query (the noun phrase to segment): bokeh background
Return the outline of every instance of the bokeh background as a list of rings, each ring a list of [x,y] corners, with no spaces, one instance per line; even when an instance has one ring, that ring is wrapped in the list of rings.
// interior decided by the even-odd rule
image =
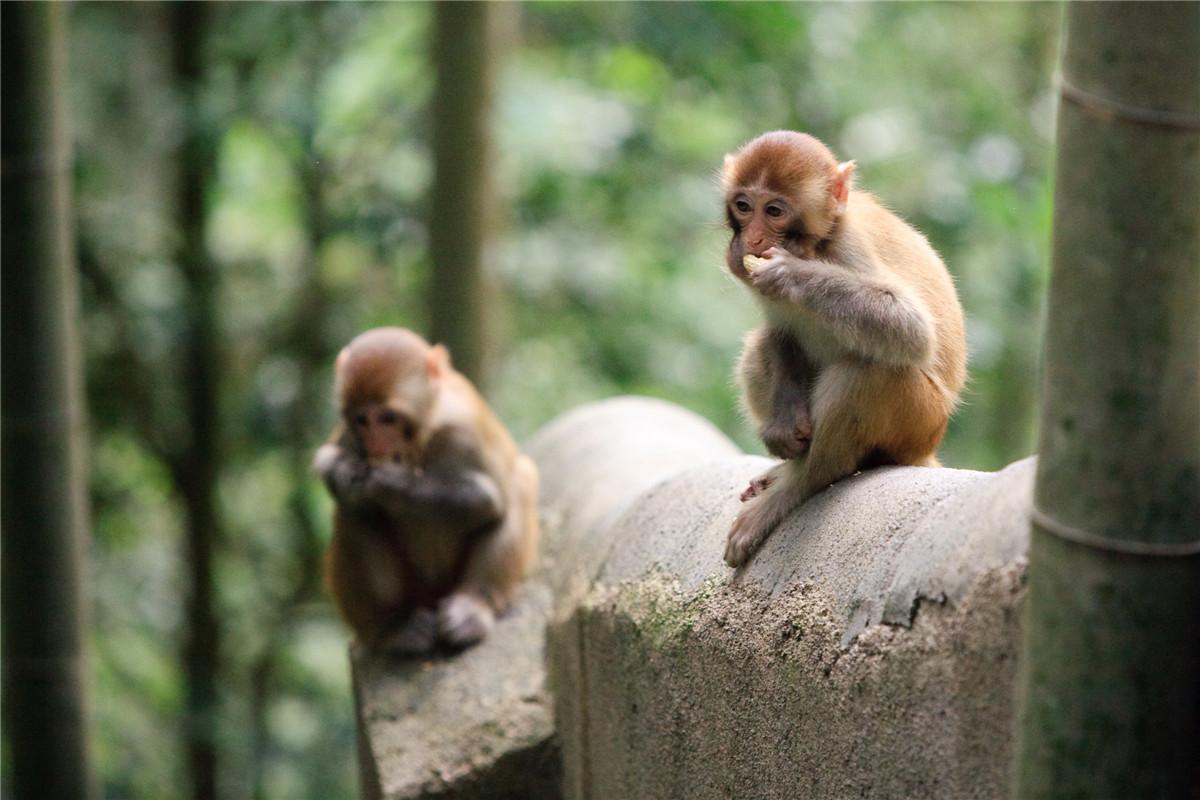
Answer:
[[[432,178],[430,102],[436,76],[430,53],[433,7],[425,4],[242,3],[208,6],[203,29],[187,31],[163,4],[79,3],[71,7],[69,56],[83,341],[91,431],[91,687],[105,797],[179,797],[193,780],[185,743],[191,724],[214,732],[219,793],[227,797],[346,798],[355,796],[354,732],[345,636],[319,586],[320,555],[329,534],[329,501],[308,471],[308,459],[334,422],[330,364],[339,347],[365,327],[393,323],[428,331],[428,209]],[[628,391],[666,398],[708,417],[750,451],[763,451],[738,413],[731,373],[741,336],[757,319],[751,298],[721,270],[725,233],[715,175],[723,154],[765,129],[809,130],[858,165],[859,182],[927,234],[954,274],[968,318],[971,384],[941,452],[946,465],[991,470],[1033,451],[1040,326],[1050,228],[1053,80],[1061,10],[1053,4],[530,3],[512,7],[512,32],[499,64],[493,124],[500,223],[489,246],[496,314],[486,395],[519,438],[576,404]],[[184,714],[197,641],[211,650],[215,682],[211,717],[199,721]],[[178,255],[189,246],[205,249],[211,270],[190,275]],[[216,489],[210,506],[189,489],[206,469]],[[198,585],[213,612],[207,623],[187,610]],[[211,571],[194,572],[198,524]],[[208,457],[195,459],[198,436],[217,445]]]

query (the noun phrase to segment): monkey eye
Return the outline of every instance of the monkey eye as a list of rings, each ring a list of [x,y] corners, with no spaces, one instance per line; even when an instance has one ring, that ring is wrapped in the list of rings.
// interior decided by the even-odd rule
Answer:
[[[752,206],[747,200],[739,198],[734,203],[736,209],[742,213],[750,213],[752,210]]]
[[[395,411],[388,409],[384,409],[379,416],[379,423],[386,425],[394,425],[398,420],[398,416]]]
[[[368,421],[368,417],[366,413],[362,412],[358,412],[353,415],[353,421],[356,425],[363,426],[367,425]]]
[[[402,435],[405,440],[409,441],[413,440],[416,434],[416,425],[410,420],[406,419],[402,421],[401,431]]]
[[[766,208],[766,212],[768,216],[776,218],[782,217],[786,213],[784,208],[777,204],[769,204]]]

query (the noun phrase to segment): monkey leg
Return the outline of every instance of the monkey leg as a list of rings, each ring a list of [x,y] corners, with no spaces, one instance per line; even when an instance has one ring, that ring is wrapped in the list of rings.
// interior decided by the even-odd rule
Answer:
[[[342,617],[354,633],[359,646],[373,650],[387,632],[406,615],[403,567],[394,548],[356,517],[345,513],[338,513],[335,518],[335,533],[326,554],[326,585]]]
[[[767,486],[748,502],[736,518],[730,531],[724,559],[732,567],[741,566],[757,551],[768,536],[786,516],[811,496],[838,479],[853,473],[866,450],[839,426],[839,422],[852,421],[852,416],[839,413],[839,409],[829,408],[832,414],[821,418],[810,450],[804,458],[784,462],[753,481],[751,485],[764,482]]]
[[[737,371],[743,390],[743,403],[748,414],[758,425],[760,437],[771,454],[784,459],[800,458],[809,449],[813,433],[813,428],[809,397],[815,371],[799,343],[787,331],[763,326],[750,331],[746,336]],[[751,481],[739,498],[744,502],[760,495],[771,483],[765,475]]]
[[[757,426],[761,426],[769,418],[771,411],[771,399],[773,391],[773,361],[770,344],[770,329],[764,326],[750,330],[743,339],[743,346],[736,369],[736,374],[742,389],[741,400],[744,411]]]
[[[813,433],[813,425],[810,410],[810,396],[815,370],[797,339],[785,329],[771,329],[765,345],[769,358],[771,378],[770,410],[766,416],[760,429],[760,435],[769,452],[779,458],[792,459],[800,457],[809,449]]]
[[[797,461],[785,461],[752,480],[749,488],[743,493],[743,497],[756,487],[763,486],[744,500],[745,504],[735,519],[728,536],[724,557],[725,562],[733,567],[740,567],[756,552],[768,535],[799,502],[789,489],[795,482],[794,474],[808,458]]]
[[[516,588],[529,569],[536,554],[538,534],[537,502],[538,480],[536,466],[526,456],[519,456],[515,465],[507,512],[504,519],[496,529],[475,544],[468,559],[462,580],[457,588],[438,605],[438,634],[441,639],[452,646],[464,647],[479,641],[489,633],[494,624],[495,616],[507,609]]]
[[[743,402],[748,415],[757,423],[759,436],[771,454],[784,459],[798,458],[806,452],[810,444],[813,431],[809,399],[814,370],[807,356],[795,337],[785,330],[764,326],[750,331],[746,336],[737,371],[743,390]]]
[[[784,462],[756,480],[769,484],[750,499],[736,518],[730,532],[725,555],[726,562],[735,567],[746,562],[783,518],[799,505],[834,482],[854,473],[868,456],[876,455],[887,463],[918,465],[937,464],[933,454],[947,426],[950,405],[919,370],[845,362],[828,366],[817,379],[812,398],[816,427],[809,453],[800,460]]]

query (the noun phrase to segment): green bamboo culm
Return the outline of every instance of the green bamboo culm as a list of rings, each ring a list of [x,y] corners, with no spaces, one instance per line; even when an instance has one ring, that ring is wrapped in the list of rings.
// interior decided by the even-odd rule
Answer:
[[[1042,428],[1030,560],[1015,786],[1016,798],[1179,798],[1200,796],[1200,464],[1200,3],[1071,3],[1067,9],[1058,131],[1053,257],[1046,340]]]
[[[70,149],[66,118],[65,3],[5,3],[0,10],[0,42],[4,80],[0,145],[0,240],[3,290],[0,294],[0,431],[2,446],[0,591],[2,595],[4,768],[5,797],[79,800],[95,796],[88,744],[82,570],[86,523],[83,462],[86,438],[75,327],[76,299],[69,198]]]

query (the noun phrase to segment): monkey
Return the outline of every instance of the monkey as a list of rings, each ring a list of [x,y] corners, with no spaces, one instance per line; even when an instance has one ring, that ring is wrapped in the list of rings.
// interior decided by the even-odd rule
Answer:
[[[766,323],[747,334],[736,369],[744,407],[771,453],[785,460],[753,479],[742,493],[743,506],[729,531],[724,558],[734,568],[746,563],[785,515],[832,483],[865,468],[887,464],[937,466],[936,452],[966,380],[966,349],[963,314],[950,274],[926,238],[869,194],[853,187],[855,163],[838,161],[828,147],[810,134],[775,130],[761,135],[725,157],[720,176],[731,239],[725,257],[729,272],[748,287],[763,310]]]
[[[452,368],[448,351],[401,327],[382,327],[363,332],[342,349],[335,362],[335,394],[342,417],[327,442],[317,450],[312,464],[335,500],[333,535],[325,557],[325,585],[359,646],[365,650],[413,655],[428,652],[440,643],[458,650],[484,639],[511,601],[513,593],[535,559],[539,534],[537,510],[538,472],[468,379]]]

